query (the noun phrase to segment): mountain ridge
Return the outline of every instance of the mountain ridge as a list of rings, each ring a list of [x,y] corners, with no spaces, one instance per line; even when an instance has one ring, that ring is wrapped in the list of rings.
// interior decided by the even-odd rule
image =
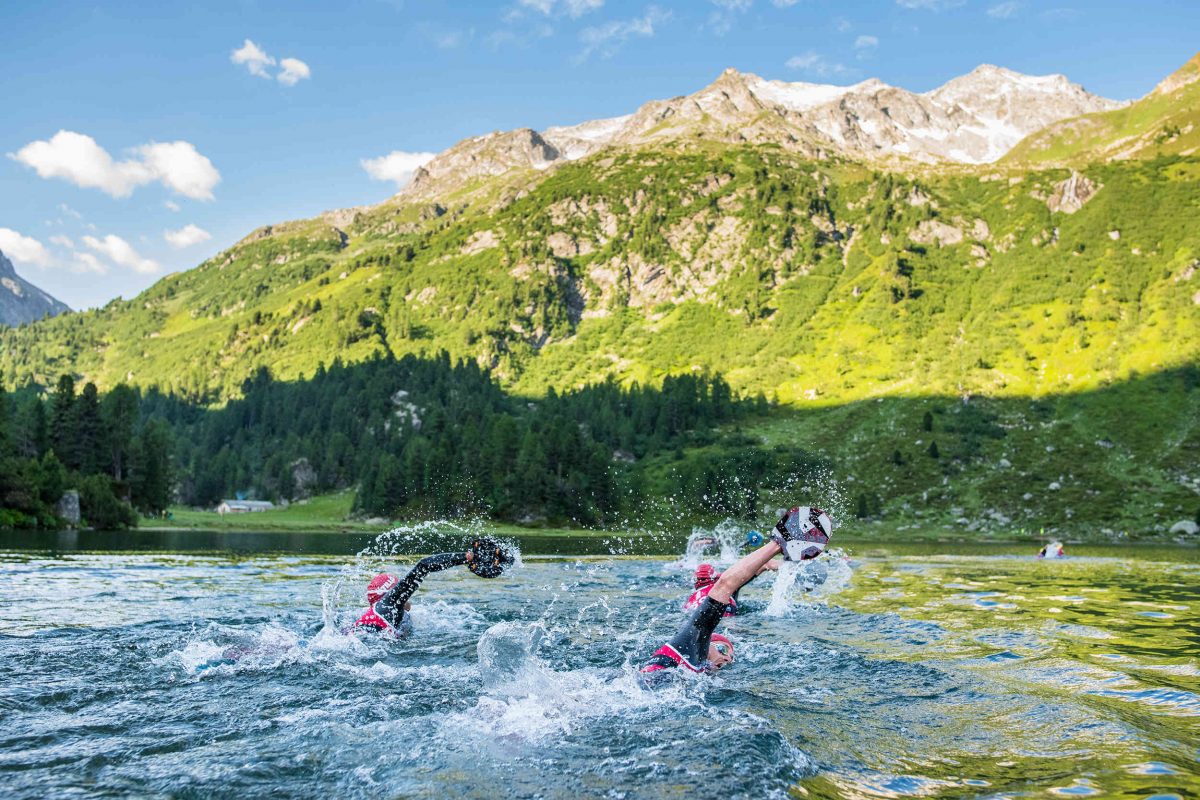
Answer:
[[[454,190],[461,183],[484,174],[497,175],[509,169],[546,169],[558,163],[585,157],[606,147],[645,146],[683,138],[699,138],[730,143],[777,144],[819,160],[836,155],[862,160],[897,159],[929,164],[985,164],[999,159],[1026,136],[1052,122],[1090,112],[1112,110],[1126,104],[1090,94],[1060,74],[1033,77],[987,63],[928,92],[913,93],[873,78],[848,86],[769,80],[728,67],[710,84],[691,94],[648,101],[627,115],[538,130],[523,128],[471,137],[436,155],[398,196],[425,196]]]

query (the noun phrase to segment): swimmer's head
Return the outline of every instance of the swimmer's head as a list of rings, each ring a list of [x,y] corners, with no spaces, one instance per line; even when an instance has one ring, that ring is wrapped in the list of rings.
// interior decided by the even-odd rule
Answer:
[[[714,633],[711,637],[707,656],[711,671],[718,670],[725,666],[734,663],[734,647],[732,641],[727,637],[721,634]]]
[[[711,564],[703,563],[696,568],[694,576],[694,589],[700,589],[715,583],[716,577],[714,568]]]
[[[368,585],[367,590],[367,599],[369,604],[373,605],[381,599],[386,592],[396,585],[398,581],[397,576],[389,573],[382,573],[375,576]]]

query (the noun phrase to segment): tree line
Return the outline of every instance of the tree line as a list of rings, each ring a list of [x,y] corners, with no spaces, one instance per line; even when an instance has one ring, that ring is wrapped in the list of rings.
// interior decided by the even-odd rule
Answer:
[[[635,466],[656,454],[714,440],[716,427],[767,408],[764,400],[739,400],[721,377],[699,374],[666,378],[660,387],[623,387],[612,381],[533,399],[505,394],[490,372],[471,360],[452,361],[444,351],[433,358],[380,356],[351,366],[335,362],[304,381],[278,381],[264,368],[243,383],[239,398],[218,409],[202,410],[166,395],[151,392],[143,401],[145,414],[168,421],[176,435],[180,501],[207,507],[230,495],[286,500],[338,489],[357,488],[355,509],[364,516],[425,517],[472,513],[510,521],[552,520],[587,525],[605,524],[645,495]]]
[[[81,523],[99,528],[122,528],[136,525],[138,512],[148,515],[163,513],[171,499],[173,434],[166,421],[143,416],[139,392],[121,384],[103,396],[90,381],[78,391],[75,378],[64,374],[50,393],[31,385],[10,393],[0,392],[0,527],[58,527],[64,522],[59,504],[68,490],[78,491]]]
[[[643,506],[651,496],[669,496],[700,511],[753,514],[754,493],[729,488],[741,484],[735,470],[754,483],[769,463],[795,461],[795,454],[770,453],[745,437],[720,433],[721,426],[768,410],[764,398],[738,398],[721,376],[690,374],[665,378],[660,386],[621,386],[613,380],[535,399],[506,394],[490,372],[469,359],[453,362],[445,351],[432,358],[382,356],[350,366],[336,361],[302,381],[278,381],[264,367],[242,383],[237,400],[208,408],[171,394],[119,385],[103,395],[89,382],[78,391],[74,377],[64,375],[50,392],[31,385],[0,396],[2,526],[55,526],[55,505],[66,489],[78,489],[85,523],[100,527],[135,525],[137,514],[158,515],[172,502],[210,508],[229,496],[287,501],[335,490],[356,489],[355,511],[364,516],[408,518],[471,514],[519,522],[543,521],[606,525]],[[705,451],[703,459],[684,458],[684,449]]]

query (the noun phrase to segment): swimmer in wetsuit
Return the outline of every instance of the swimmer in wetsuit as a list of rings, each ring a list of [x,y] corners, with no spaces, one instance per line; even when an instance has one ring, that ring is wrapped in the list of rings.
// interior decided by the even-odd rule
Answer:
[[[704,598],[677,631],[672,639],[657,650],[640,670],[643,684],[649,688],[658,684],[665,678],[678,674],[675,667],[696,673],[712,673],[734,662],[734,646],[730,639],[714,632],[734,594],[763,570],[773,557],[782,553],[786,560],[800,561],[815,558],[823,552],[833,531],[834,523],[829,515],[817,508],[799,507],[788,510],[777,523],[770,542],[746,555],[723,572]]]
[[[402,579],[391,573],[382,573],[374,577],[368,586],[367,597],[370,606],[352,626],[352,630],[373,630],[397,636],[407,636],[411,631],[411,620],[407,612],[411,610],[410,599],[419,587],[422,580],[430,574],[457,566],[466,566],[478,576],[488,578],[498,577],[514,560],[512,554],[500,544],[489,538],[473,539],[464,552],[435,554],[422,559]]]

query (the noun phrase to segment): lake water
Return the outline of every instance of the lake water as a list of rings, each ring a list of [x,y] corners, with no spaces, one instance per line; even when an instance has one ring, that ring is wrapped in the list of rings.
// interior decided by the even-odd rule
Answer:
[[[414,560],[390,555],[415,547],[413,533],[383,538],[361,557],[142,553],[0,552],[0,784],[6,797],[76,796],[607,797],[1200,797],[1200,566],[1195,549],[1069,548],[1069,558],[1039,562],[1022,548],[858,545],[827,557],[814,575],[763,576],[741,593],[759,610],[721,623],[737,644],[737,663],[716,677],[687,680],[654,693],[639,689],[634,670],[676,627],[696,559],[537,557],[528,551],[504,577],[486,582],[460,569],[431,575],[414,598],[414,636],[399,642],[341,633],[360,610],[364,584],[376,570]]]

